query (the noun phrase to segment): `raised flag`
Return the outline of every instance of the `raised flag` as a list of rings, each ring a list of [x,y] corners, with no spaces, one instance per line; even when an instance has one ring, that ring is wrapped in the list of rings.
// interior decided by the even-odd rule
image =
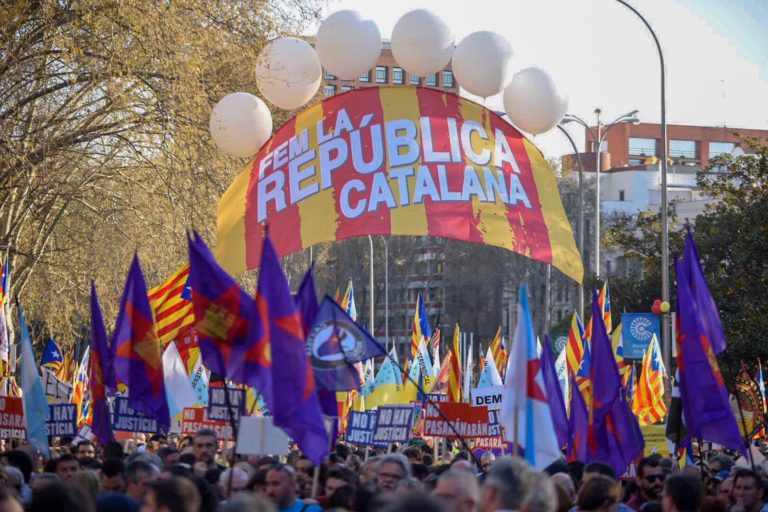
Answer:
[[[584,331],[581,321],[575,311],[572,317],[567,341],[565,349],[566,357],[567,380],[570,386],[571,382],[576,385],[571,388],[571,393],[581,389],[589,380],[589,374],[587,370],[586,377],[578,375],[581,367],[585,351]]]
[[[182,361],[177,348],[175,344],[169,343],[166,347],[162,356],[164,381],[168,403],[170,416],[176,419],[182,414],[185,408],[194,407],[197,402],[195,392],[187,374],[185,365]]]
[[[466,402],[470,402],[470,395],[473,384],[473,379],[472,381],[474,367],[473,356],[473,344],[471,341],[466,352],[466,356],[465,366],[463,370],[463,381],[462,385],[463,401]]]
[[[343,298],[340,304],[342,308],[353,321],[356,321],[357,317],[357,313],[355,300],[354,293],[354,289],[352,280],[350,279],[346,290]]]
[[[734,392],[731,396],[731,403],[743,436],[751,438],[765,426],[765,417],[760,389],[758,383],[751,378],[745,366],[742,361],[740,374],[736,377],[735,388]]]
[[[406,375],[410,375],[410,370],[418,353],[421,342],[429,343],[431,336],[431,329],[424,302],[421,294],[418,293],[413,320],[411,343],[405,366],[405,371]]]
[[[622,326],[620,323],[614,330],[611,335],[611,339],[612,347],[620,376],[622,381],[622,385],[627,389],[632,364],[626,361],[625,362],[624,353],[622,331]]]
[[[90,328],[91,342],[89,355],[90,361],[89,384],[91,395],[92,419],[92,431],[97,437],[100,443],[105,444],[113,440],[113,436],[109,405],[107,399],[107,389],[115,387],[115,380],[112,363],[109,357],[108,338],[94,282],[91,282],[91,324]]]
[[[337,304],[327,295],[321,304],[314,323],[308,334],[306,344],[318,389],[338,391],[347,391],[360,388],[365,382],[364,375],[361,375],[356,364],[372,358],[386,356],[386,349],[360,326]]]
[[[564,400],[555,365],[551,350],[551,344],[548,336],[545,336],[545,342],[542,348],[541,361],[541,369],[545,385],[546,395],[548,399],[552,416],[553,423],[559,447],[561,448],[567,444],[569,436],[569,429]]]
[[[592,317],[594,329],[590,347],[591,351],[590,371],[592,384],[590,400],[588,401],[589,421],[586,462],[601,461],[611,466],[617,474],[622,474],[633,460],[644,451],[644,442],[637,418],[633,415],[626,399],[609,337],[604,325],[596,293],[593,293]]]
[[[271,241],[268,236],[264,239],[256,301],[260,320],[265,333],[264,337],[271,349],[272,364],[271,369],[272,383],[275,394],[273,403],[267,401],[276,425],[285,431],[297,444],[301,451],[318,466],[328,451],[329,445],[321,408],[317,393],[313,370],[307,352],[302,320],[297,310],[286,279]]]
[[[233,278],[220,267],[200,237],[195,233],[189,241],[190,277],[198,338],[203,363],[209,370],[234,382],[256,388],[270,407],[273,406],[270,350],[267,332],[258,319],[255,300],[242,290]]]
[[[417,393],[420,387],[429,391],[435,380],[434,367],[432,364],[427,346],[423,339],[419,345],[417,354],[409,371],[408,377],[405,383],[406,393]]]
[[[709,319],[703,318],[710,313],[707,305],[700,309],[687,278],[693,271],[688,267],[699,265],[690,257],[686,257],[681,261],[676,261],[678,322],[677,339],[678,368],[681,402],[684,422],[689,436],[717,443],[727,448],[740,451],[746,455],[745,443],[741,436],[730,404],[727,390],[716,359],[709,332]],[[693,244],[691,236],[686,239],[686,244]]]
[[[0,307],[6,303],[9,291],[9,260],[7,257],[3,265],[2,274],[0,277]]]
[[[764,414],[768,413],[768,408],[766,404],[766,391],[762,368],[760,359],[758,357],[758,369],[757,378],[756,378],[760,392],[763,412]]]
[[[431,340],[432,342],[433,356],[434,374],[436,375],[441,372],[440,349],[441,339],[441,331],[439,327],[433,331],[433,334]]]
[[[404,395],[404,389],[402,373],[399,365],[395,348],[392,348],[389,353],[380,366],[375,378],[373,392],[366,397],[366,404],[367,408],[371,409],[378,406],[396,403],[406,403]]]
[[[606,329],[607,335],[610,336],[611,332],[610,328],[612,327],[610,307],[610,299],[607,279],[603,285],[600,292],[597,296],[597,303],[599,306],[600,315],[603,320],[603,324]],[[590,341],[593,335],[594,321],[594,317],[591,316],[584,330],[583,339],[586,341]],[[606,323],[606,321],[611,322],[611,324]]]
[[[569,439],[567,451],[567,459],[569,462],[576,461],[587,461],[587,440],[589,428],[589,415],[587,406],[581,393],[577,392],[573,392],[570,396],[569,408],[570,414],[568,419],[569,435]],[[577,389],[577,385],[575,381],[575,375],[570,375],[570,389]]]
[[[8,373],[10,356],[10,344],[9,339],[4,305],[0,301],[0,375],[5,375]]]
[[[17,304],[21,337],[21,384],[24,414],[24,419],[27,435],[27,441],[47,458],[49,457],[48,437],[46,427],[46,414],[49,408],[35,360],[31,339],[23,313],[19,304]]]
[[[90,358],[90,349],[84,351],[81,361],[77,369],[73,387],[72,402],[77,406],[77,421],[78,427],[82,426],[86,422],[88,417],[92,416],[88,410],[90,402],[90,398],[88,396],[90,392],[89,380],[90,368],[89,364]]]
[[[318,313],[320,307],[318,302],[315,284],[313,276],[313,270],[314,264],[311,264],[308,269],[299,287],[297,292],[294,296],[294,300],[298,312],[301,316],[302,320],[302,324],[305,335],[308,335]]]
[[[500,325],[494,338],[491,343],[490,347],[496,367],[502,375],[506,367],[507,353],[504,343],[502,330]]]
[[[501,386],[503,383],[496,365],[491,348],[489,346],[484,360],[485,362],[476,387],[478,388],[482,388],[494,386]]]
[[[63,357],[62,352],[58,345],[52,337],[49,337],[47,342],[46,349],[41,360],[40,366],[45,367],[51,370],[55,373],[59,372],[63,364]]]
[[[185,264],[165,282],[149,291],[149,300],[154,316],[155,326],[159,342],[164,346],[178,337],[180,330],[193,324],[195,320],[193,308],[189,277],[190,269],[189,264]]]
[[[155,331],[152,312],[145,283],[137,254],[135,253],[126,281],[111,347],[114,372],[116,380],[128,387],[128,406],[156,420],[161,428],[167,432],[170,424],[170,419],[164,384],[161,348]]]
[[[663,378],[665,373],[658,342],[654,333],[642,361],[642,370],[632,404],[632,408],[641,426],[649,425],[663,421],[667,411],[664,399],[664,385]]]
[[[457,323],[455,326],[451,347],[449,352],[450,356],[450,369],[448,389],[448,401],[453,402],[462,402],[462,391],[461,386],[462,382],[460,352],[460,330]]]
[[[511,349],[504,384],[499,419],[504,428],[506,440],[523,451],[525,460],[536,470],[541,470],[560,458],[561,454],[556,434],[540,360],[537,354],[537,344],[530,312],[525,283],[520,285],[517,313],[518,323]]]

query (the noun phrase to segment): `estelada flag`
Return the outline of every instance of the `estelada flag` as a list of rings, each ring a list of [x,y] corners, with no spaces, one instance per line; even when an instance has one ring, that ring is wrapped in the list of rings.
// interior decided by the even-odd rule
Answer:
[[[192,297],[189,280],[189,264],[185,264],[165,282],[149,291],[149,299],[153,311],[158,339],[163,346],[177,338],[181,329],[194,323],[194,314],[192,304]]]
[[[449,92],[419,87],[369,87],[330,97],[305,109],[275,132],[220,198],[217,219],[217,259],[233,274],[259,267],[265,225],[269,223],[279,257],[322,243],[367,235],[435,236],[501,247],[554,266],[578,282],[583,278],[583,265],[558,193],[555,175],[541,152],[507,121],[483,106]]]

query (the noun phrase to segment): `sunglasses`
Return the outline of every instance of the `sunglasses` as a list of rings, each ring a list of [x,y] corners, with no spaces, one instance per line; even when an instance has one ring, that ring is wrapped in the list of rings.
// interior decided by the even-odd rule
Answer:
[[[666,474],[662,474],[658,475],[652,475],[645,477],[643,477],[647,482],[652,483],[656,481],[664,482],[666,478]]]

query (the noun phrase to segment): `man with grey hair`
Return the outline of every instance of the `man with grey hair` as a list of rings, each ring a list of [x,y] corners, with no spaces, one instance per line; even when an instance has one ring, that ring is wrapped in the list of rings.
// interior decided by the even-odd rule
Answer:
[[[556,491],[553,483],[546,474],[536,471],[528,471],[525,480],[525,487],[526,491],[523,505],[523,509],[527,512],[555,512],[557,508],[558,502]]]
[[[476,508],[478,504],[480,496],[480,491],[477,479],[472,473],[465,471],[452,469],[444,473],[440,476],[434,489],[433,494],[442,500],[449,512],[473,512]]]
[[[249,479],[248,473],[244,470],[237,467],[225,469],[220,475],[218,481],[219,491],[221,496],[225,501],[239,494],[246,492]]]
[[[379,488],[382,492],[387,492],[394,491],[401,480],[412,477],[410,464],[405,456],[401,454],[389,454],[382,457],[378,466],[376,481]]]
[[[486,477],[483,487],[479,510],[483,512],[512,511],[520,510],[525,501],[529,468],[522,459],[506,456],[497,460],[491,467]]]
[[[375,482],[377,477],[379,464],[381,459],[377,456],[372,456],[367,459],[362,465],[359,478],[361,486],[362,485],[369,482]]]

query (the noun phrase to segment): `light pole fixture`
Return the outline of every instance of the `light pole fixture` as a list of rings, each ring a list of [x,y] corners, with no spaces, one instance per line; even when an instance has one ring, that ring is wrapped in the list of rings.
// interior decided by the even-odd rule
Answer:
[[[595,228],[595,261],[594,270],[596,277],[600,278],[600,215],[601,211],[600,190],[600,178],[601,166],[600,151],[602,144],[610,130],[615,126],[621,124],[636,124],[640,122],[636,115],[639,110],[633,110],[618,117],[610,123],[603,125],[600,118],[602,111],[599,107],[594,110],[597,120],[596,130],[594,130],[581,118],[575,115],[565,115],[560,124],[566,124],[574,121],[584,127],[586,131],[590,133],[594,145],[593,149],[594,153],[596,170]]]

